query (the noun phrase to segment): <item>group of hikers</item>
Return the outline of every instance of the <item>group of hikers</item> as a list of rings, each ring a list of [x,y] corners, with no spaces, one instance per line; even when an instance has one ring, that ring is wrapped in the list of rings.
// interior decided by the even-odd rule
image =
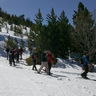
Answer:
[[[36,70],[38,74],[39,73],[40,73],[43,68],[44,67],[45,67],[44,71],[49,75],[51,75],[51,74],[50,70],[51,72],[52,63],[54,59],[54,56],[51,51],[46,51],[42,52],[40,59],[41,59],[41,65],[39,69],[37,71],[37,67],[36,66],[38,57],[36,53],[34,53],[31,55],[33,64],[32,70]]]
[[[51,72],[50,72],[52,65],[53,59],[54,61],[54,56],[51,51],[45,51],[41,53],[41,56],[38,56],[36,52],[35,52],[31,54],[32,61],[33,67],[32,65],[32,70],[36,70],[38,74],[39,73],[40,73],[43,68],[44,67],[45,67],[44,71],[49,75],[51,75]],[[19,63],[20,60],[22,60],[22,56],[23,52],[24,51],[22,47],[18,48],[19,47],[15,48],[6,47],[5,51],[6,51],[7,56],[7,60],[9,60],[9,65],[11,66],[13,66],[11,65],[16,66],[16,63]],[[39,69],[37,71],[37,67],[36,66],[38,62],[38,59],[40,59],[41,63],[41,65]]]
[[[36,52],[32,53],[31,55],[33,66],[32,65],[32,70],[36,70],[38,72],[36,73],[41,73],[42,68],[48,75],[52,75],[51,74],[50,70],[51,72],[52,62],[53,64],[54,60],[56,60],[56,59],[52,53],[52,52],[48,50],[49,51],[43,51],[40,57],[41,63],[41,65],[39,69],[38,70],[36,66],[38,62],[38,58],[39,58]],[[10,66],[12,66],[13,63],[13,66],[16,66],[16,63],[19,63],[19,60],[22,59],[23,48],[22,47],[20,48],[10,48],[8,47],[6,48],[7,58],[9,61]],[[83,79],[88,79],[87,74],[89,71],[89,56],[88,52],[84,52],[82,57],[81,58],[81,63],[83,67],[82,67],[84,71],[85,72],[81,73],[81,77],[85,78]],[[43,69],[44,66],[45,69]]]
[[[9,60],[10,67],[11,66],[13,66],[11,65],[16,66],[16,63],[19,63],[20,58],[22,61],[23,48],[22,47],[18,48],[19,47],[15,48],[6,47],[5,52],[6,50],[7,56],[7,60]]]

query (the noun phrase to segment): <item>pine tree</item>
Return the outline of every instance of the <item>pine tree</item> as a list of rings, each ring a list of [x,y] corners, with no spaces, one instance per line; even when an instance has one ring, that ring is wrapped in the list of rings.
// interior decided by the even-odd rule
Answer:
[[[30,33],[28,35],[28,48],[31,54],[32,50],[32,48],[35,46],[34,41],[35,36],[34,38],[35,34],[36,33],[32,31],[32,29],[30,29]]]
[[[66,16],[65,17],[65,13],[63,10],[59,18],[58,19],[58,32],[60,32],[56,35],[58,35],[58,48],[60,53],[57,53],[59,54],[63,57],[67,57],[65,56],[68,55],[68,51],[70,47],[70,37],[69,39],[70,35],[70,23],[69,25],[68,20]],[[62,52],[60,52],[60,51],[61,51]]]
[[[42,25],[43,19],[42,14],[39,8],[37,15],[36,13],[35,18],[35,32],[34,36],[35,34],[34,38],[35,44],[37,48],[37,49],[41,50],[42,48],[42,40],[41,36],[42,32]]]
[[[11,48],[16,48],[18,46],[14,39],[9,36],[8,35],[8,39],[5,41],[7,46]]]
[[[56,55],[58,48],[57,41],[58,43],[58,33],[57,20],[57,15],[56,17],[55,12],[53,8],[52,7],[51,13],[47,15],[47,21],[48,23],[46,35],[47,41],[47,49],[50,50]]]
[[[14,31],[14,28],[12,24],[10,27],[11,32],[12,31]]]
[[[14,26],[14,33],[15,31],[14,35],[23,37],[23,35],[22,28],[18,26]]]
[[[9,33],[9,29],[7,23],[5,23],[5,27],[8,34]]]
[[[1,31],[3,24],[3,20],[0,16],[0,33],[2,30]]]
[[[76,46],[78,47],[75,49],[79,51],[77,52],[90,51],[88,52],[92,51],[93,47],[95,46],[94,39],[94,32],[92,30],[94,26],[93,27],[94,23],[94,20],[93,22],[92,17],[90,13],[86,7],[80,2],[78,6],[78,10],[76,11],[75,12],[73,18],[74,25],[75,29],[74,36],[75,34],[75,40],[74,38],[75,42]]]
[[[24,48],[25,43],[22,38],[20,42],[20,47],[23,48]]]
[[[0,33],[2,30],[2,28],[0,24]]]

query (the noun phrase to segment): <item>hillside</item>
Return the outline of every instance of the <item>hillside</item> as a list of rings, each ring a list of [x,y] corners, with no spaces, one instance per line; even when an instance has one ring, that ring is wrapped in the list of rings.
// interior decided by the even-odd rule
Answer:
[[[80,75],[82,71],[81,67],[75,62],[71,63],[73,62],[68,61],[58,58],[58,62],[54,67],[53,66],[51,72],[54,73],[50,76],[43,72],[43,69],[41,74],[37,74],[37,72],[32,70],[32,66],[26,66],[26,64],[25,60],[28,56],[29,55],[28,53],[24,53],[23,56],[23,60],[20,61],[20,63],[16,63],[16,67],[10,66],[8,61],[6,58],[6,54],[3,48],[0,48],[0,95],[5,96],[96,96],[96,90],[95,92],[96,86],[96,73],[88,73],[88,77],[91,79],[89,80],[82,79]],[[1,39],[2,42],[4,38],[7,34],[2,34]],[[38,70],[40,66],[38,64],[37,66]],[[15,37],[13,36],[12,36],[13,38]]]
[[[0,8],[0,42],[3,41],[4,41],[10,37],[13,39],[18,40],[19,45],[21,40],[24,41],[26,46],[27,46],[27,42],[26,42],[28,38],[28,36],[30,32],[30,29],[31,31],[33,27],[32,26],[34,25],[31,20],[30,21],[27,17],[26,19],[25,16],[23,14],[19,16],[17,16],[14,14],[10,14],[6,12]]]
[[[82,79],[80,75],[83,71],[82,70],[81,65],[76,62],[73,62],[69,60],[65,60],[60,58],[57,58],[58,60],[57,64],[52,66],[52,71],[51,69],[52,75],[48,75],[42,70],[41,74],[37,74],[37,72],[32,70],[32,66],[27,66],[25,59],[29,57],[29,52],[27,46],[27,40],[28,38],[26,34],[30,32],[30,28],[24,25],[19,25],[11,24],[11,25],[7,22],[5,20],[0,28],[0,96],[96,96],[96,73],[94,72],[90,72],[89,71],[88,76],[90,79]],[[23,53],[23,60],[20,60],[20,62],[15,64],[17,65],[15,66],[10,66],[8,61],[6,57],[5,46],[6,46],[5,41],[9,36],[12,38],[17,40],[19,44],[17,45],[20,45],[20,41],[21,39],[23,40],[25,44],[24,46],[26,50],[27,51]],[[37,65],[38,70],[40,66],[41,65]],[[15,31],[18,29],[20,31]],[[23,32],[21,33],[17,34],[19,33],[17,32]],[[18,28],[14,30],[14,28]],[[12,29],[13,26],[13,31]],[[2,22],[2,19],[1,20]]]
[[[71,66],[64,68],[57,68],[53,67],[51,72],[53,73],[52,76],[49,76],[44,73],[39,74],[31,69],[33,67],[31,66],[26,66],[26,64],[24,60],[20,61],[20,63],[16,64],[18,66],[14,67],[10,67],[8,63],[10,63],[4,57],[0,56],[0,95],[5,96],[96,96],[96,90],[95,92],[96,86],[96,81],[93,80],[96,80],[96,73],[90,73],[89,72],[88,77],[92,79],[90,80],[85,80],[81,78],[80,79],[80,74],[82,71],[80,67],[78,66],[73,67]],[[25,56],[23,53],[23,59],[27,57],[26,53]],[[39,68],[39,64],[37,67]]]

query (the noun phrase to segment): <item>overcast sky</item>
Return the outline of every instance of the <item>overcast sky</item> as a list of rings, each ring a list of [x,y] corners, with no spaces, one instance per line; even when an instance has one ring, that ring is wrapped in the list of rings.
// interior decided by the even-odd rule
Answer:
[[[59,16],[62,11],[64,10],[66,15],[71,23],[72,23],[72,15],[74,14],[74,10],[77,10],[78,3],[81,2],[91,11],[94,11],[92,10],[96,9],[96,0],[0,0],[0,7],[5,11],[8,13],[15,14],[19,16],[19,15],[23,14],[28,18],[30,18],[33,22],[34,20],[35,15],[40,7],[42,14],[45,19],[46,17],[46,16],[49,12],[50,14],[51,9],[53,8],[55,9],[55,13]]]

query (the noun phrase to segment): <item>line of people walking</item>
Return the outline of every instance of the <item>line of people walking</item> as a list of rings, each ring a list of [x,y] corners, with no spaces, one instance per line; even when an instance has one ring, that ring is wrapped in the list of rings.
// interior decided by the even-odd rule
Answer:
[[[32,67],[32,71],[33,70],[37,71],[37,73],[41,73],[42,69],[49,75],[53,74],[51,72],[52,65],[55,60],[56,60],[52,52],[48,50],[49,51],[43,51],[40,58],[35,51],[33,54],[32,52],[31,56],[33,65]],[[16,47],[18,48],[11,48],[7,47],[5,51],[6,51],[7,55],[7,60],[9,60],[10,67],[11,65],[16,66],[16,63],[19,63],[19,60],[22,60],[22,56],[23,52],[24,51],[22,47],[20,48]],[[89,53],[88,52],[84,52],[82,57],[81,58],[81,63],[83,67],[84,72],[82,74],[81,72],[81,77],[86,78],[84,79],[88,79],[87,75],[89,71]],[[36,66],[38,62],[38,58],[41,59],[41,65],[39,69],[38,70]],[[44,68],[46,69],[43,69]]]
[[[51,51],[43,51],[40,58],[39,57],[35,51],[33,54],[31,54],[33,66],[32,65],[32,70],[36,70],[38,72],[36,73],[41,73],[41,71],[44,67],[45,68],[44,71],[49,75],[51,75],[51,69],[54,58],[54,56]],[[5,52],[6,50],[7,60],[9,60],[9,65],[12,66],[16,66],[16,63],[19,63],[20,60],[22,60],[22,56],[23,52],[24,51],[22,47],[20,48],[16,47],[18,48],[14,48],[6,47]],[[39,69],[37,69],[36,64],[37,66],[38,58],[41,59],[41,65]]]
[[[22,47],[18,48],[17,46],[17,48],[13,48],[7,47],[5,51],[6,51],[7,56],[7,60],[9,60],[10,67],[11,66],[13,66],[11,65],[16,66],[16,63],[19,63],[19,60],[22,60],[23,48]]]

